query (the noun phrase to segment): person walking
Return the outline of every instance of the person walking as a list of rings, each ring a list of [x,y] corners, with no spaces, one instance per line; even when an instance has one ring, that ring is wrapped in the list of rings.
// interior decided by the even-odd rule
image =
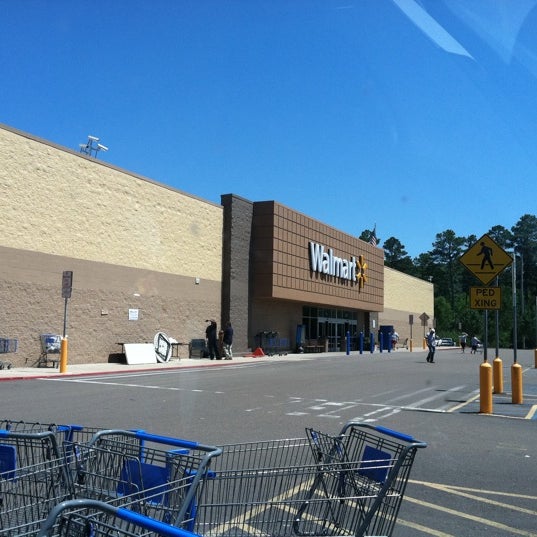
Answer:
[[[429,351],[427,357],[427,362],[430,363],[435,363],[434,360],[435,353],[436,347],[436,338],[435,329],[431,328],[428,335],[427,336],[427,343]]]
[[[206,333],[207,345],[210,359],[212,360],[215,358],[220,361],[221,357],[218,347],[217,332],[217,324],[215,320],[210,320],[208,325],[206,329]]]
[[[232,324],[228,321],[224,330],[223,339],[223,345],[225,357],[226,360],[232,360],[233,356],[232,355],[233,331]]]
[[[480,343],[479,339],[474,335],[471,340],[471,349],[470,353],[472,354],[476,354],[478,347]]]
[[[465,353],[466,344],[467,342],[467,338],[468,334],[464,333],[462,333],[460,337],[459,337],[461,349],[462,349],[462,353]]]

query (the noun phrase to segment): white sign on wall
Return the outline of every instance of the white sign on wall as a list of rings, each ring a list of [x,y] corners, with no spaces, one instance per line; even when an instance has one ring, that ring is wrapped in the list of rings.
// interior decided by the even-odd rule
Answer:
[[[345,258],[334,255],[332,248],[327,248],[317,243],[309,242],[310,260],[311,271],[332,276],[351,281],[356,281],[356,257]]]
[[[137,309],[129,309],[128,316],[129,321],[137,321],[139,318],[139,310]]]

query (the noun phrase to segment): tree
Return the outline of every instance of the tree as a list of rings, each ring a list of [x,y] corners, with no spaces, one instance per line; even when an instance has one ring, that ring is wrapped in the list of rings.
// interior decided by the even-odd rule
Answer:
[[[514,237],[511,231],[500,225],[496,225],[491,228],[487,233],[501,248],[506,249],[512,248],[513,242]]]
[[[414,265],[411,258],[406,251],[404,246],[396,237],[389,237],[383,244],[385,259],[385,265],[398,271],[413,275],[415,274]]]
[[[421,253],[418,257],[414,259],[415,273],[416,277],[428,281],[432,281],[441,274],[440,268],[436,265],[434,261],[430,252],[425,253]]]
[[[525,294],[535,295],[537,290],[537,275],[533,267],[535,267],[537,262],[537,217],[527,214],[520,218],[516,225],[512,227],[513,239],[512,243],[516,252],[520,257],[516,263],[520,262],[519,273],[524,285]]]
[[[519,327],[522,332],[522,338],[519,339],[524,347],[528,341],[527,336],[533,333],[532,327],[535,327],[535,309],[532,304],[531,310],[526,311],[529,300],[537,295],[537,275],[534,269],[537,262],[537,216],[527,214],[522,216],[516,224],[511,229],[513,236],[513,244],[516,254],[515,265],[516,263],[516,276],[517,286],[520,290],[520,306],[518,310],[520,314],[521,320]],[[530,336],[534,344],[536,339]]]
[[[433,281],[438,285],[442,295],[449,296],[451,308],[453,311],[455,303],[455,286],[460,278],[462,267],[458,261],[462,254],[462,249],[466,239],[462,237],[457,237],[453,230],[449,229],[436,235],[436,240],[433,244],[433,249],[431,253],[431,257],[435,263],[443,267],[444,271],[444,277],[439,281]]]

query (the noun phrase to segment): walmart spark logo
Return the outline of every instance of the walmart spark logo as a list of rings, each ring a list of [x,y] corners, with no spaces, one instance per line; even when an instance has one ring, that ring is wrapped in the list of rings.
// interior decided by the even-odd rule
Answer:
[[[364,286],[367,281],[367,277],[366,273],[368,266],[363,255],[359,255],[356,265],[356,271],[357,275],[356,278],[358,282],[359,290],[363,289]]]

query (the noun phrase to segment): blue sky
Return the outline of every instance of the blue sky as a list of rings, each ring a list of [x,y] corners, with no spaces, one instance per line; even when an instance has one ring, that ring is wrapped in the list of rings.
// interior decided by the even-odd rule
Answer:
[[[536,214],[537,186],[537,0],[92,0],[0,0],[0,122],[75,150],[93,134],[109,149],[99,159],[219,204],[221,194],[234,193],[254,201],[275,200],[355,236],[375,225],[381,240],[396,236],[412,257],[430,250],[436,234],[451,228],[460,236],[481,235],[495,225],[513,226],[523,214]]]

